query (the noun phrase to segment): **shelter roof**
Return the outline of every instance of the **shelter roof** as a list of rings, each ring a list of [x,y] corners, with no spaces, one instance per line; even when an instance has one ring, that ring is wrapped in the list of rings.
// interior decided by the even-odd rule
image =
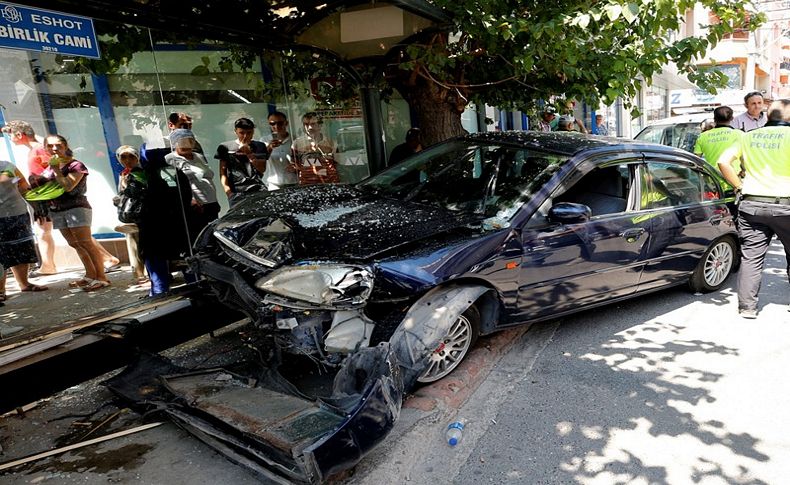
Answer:
[[[103,20],[119,22],[174,32],[182,32],[190,37],[201,36],[207,38],[265,48],[276,48],[292,45],[297,37],[312,25],[336,12],[365,5],[393,5],[438,24],[447,22],[448,18],[444,12],[425,0],[389,0],[385,3],[356,0],[335,1],[331,0],[23,0],[16,2],[33,7],[65,12]]]

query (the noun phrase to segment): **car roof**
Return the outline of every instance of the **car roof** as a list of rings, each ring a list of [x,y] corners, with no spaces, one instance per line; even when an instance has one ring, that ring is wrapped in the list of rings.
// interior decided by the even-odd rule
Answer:
[[[468,134],[458,138],[475,143],[495,143],[512,145],[527,148],[533,148],[563,155],[570,156],[589,151],[619,151],[630,152],[642,150],[678,155],[688,159],[689,152],[676,148],[644,141],[568,132],[505,131],[498,132],[487,132]]]
[[[686,123],[700,123],[706,120],[713,120],[714,114],[712,110],[710,111],[700,112],[683,114],[666,118],[651,121],[645,126],[668,125]],[[733,109],[733,117],[737,116],[743,113],[746,110],[740,109]]]
[[[691,113],[650,121],[646,126],[679,124],[682,123],[699,123],[709,119],[713,120],[713,112],[701,112],[697,113]]]

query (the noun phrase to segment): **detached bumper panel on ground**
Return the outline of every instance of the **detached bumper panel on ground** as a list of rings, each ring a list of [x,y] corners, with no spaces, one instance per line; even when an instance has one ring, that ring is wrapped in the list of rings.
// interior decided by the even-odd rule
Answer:
[[[320,483],[330,476],[354,466],[390,432],[400,412],[403,394],[399,371],[386,343],[362,352],[342,366],[335,377],[331,395],[324,398],[313,398],[305,395],[271,368],[254,377],[235,374],[223,369],[209,369],[185,373],[156,356],[143,359],[107,383],[113,391],[143,407],[162,410],[177,424],[236,463],[244,466],[259,476],[280,483]]]

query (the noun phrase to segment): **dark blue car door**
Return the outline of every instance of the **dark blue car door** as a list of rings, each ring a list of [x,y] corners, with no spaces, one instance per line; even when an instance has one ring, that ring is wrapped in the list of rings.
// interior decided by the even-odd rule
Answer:
[[[718,226],[727,215],[727,210],[716,185],[707,174],[692,167],[680,160],[650,158],[639,167],[640,215],[651,222],[651,228],[644,255],[645,265],[639,284],[640,290],[663,286],[687,279],[696,266],[702,254],[719,233]]]
[[[524,256],[521,268],[519,295],[519,312],[523,318],[536,318],[613,298],[629,295],[636,290],[643,264],[644,246],[649,237],[651,222],[635,219],[632,209],[636,206],[634,184],[637,160],[630,162],[623,162],[593,169],[567,189],[560,187],[531,218],[522,231],[522,241]],[[570,224],[559,224],[548,221],[546,215],[550,206],[559,202],[574,202],[589,206],[593,215],[588,221]]]

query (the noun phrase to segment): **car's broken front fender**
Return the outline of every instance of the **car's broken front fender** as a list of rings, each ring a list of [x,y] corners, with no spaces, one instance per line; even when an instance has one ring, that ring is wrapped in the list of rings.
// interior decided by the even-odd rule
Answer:
[[[446,336],[455,320],[484,294],[493,290],[487,286],[475,285],[452,284],[435,288],[424,295],[409,309],[403,320],[390,339],[391,347],[394,359],[401,367],[401,378],[405,389],[409,390],[426,369],[428,358]]]

